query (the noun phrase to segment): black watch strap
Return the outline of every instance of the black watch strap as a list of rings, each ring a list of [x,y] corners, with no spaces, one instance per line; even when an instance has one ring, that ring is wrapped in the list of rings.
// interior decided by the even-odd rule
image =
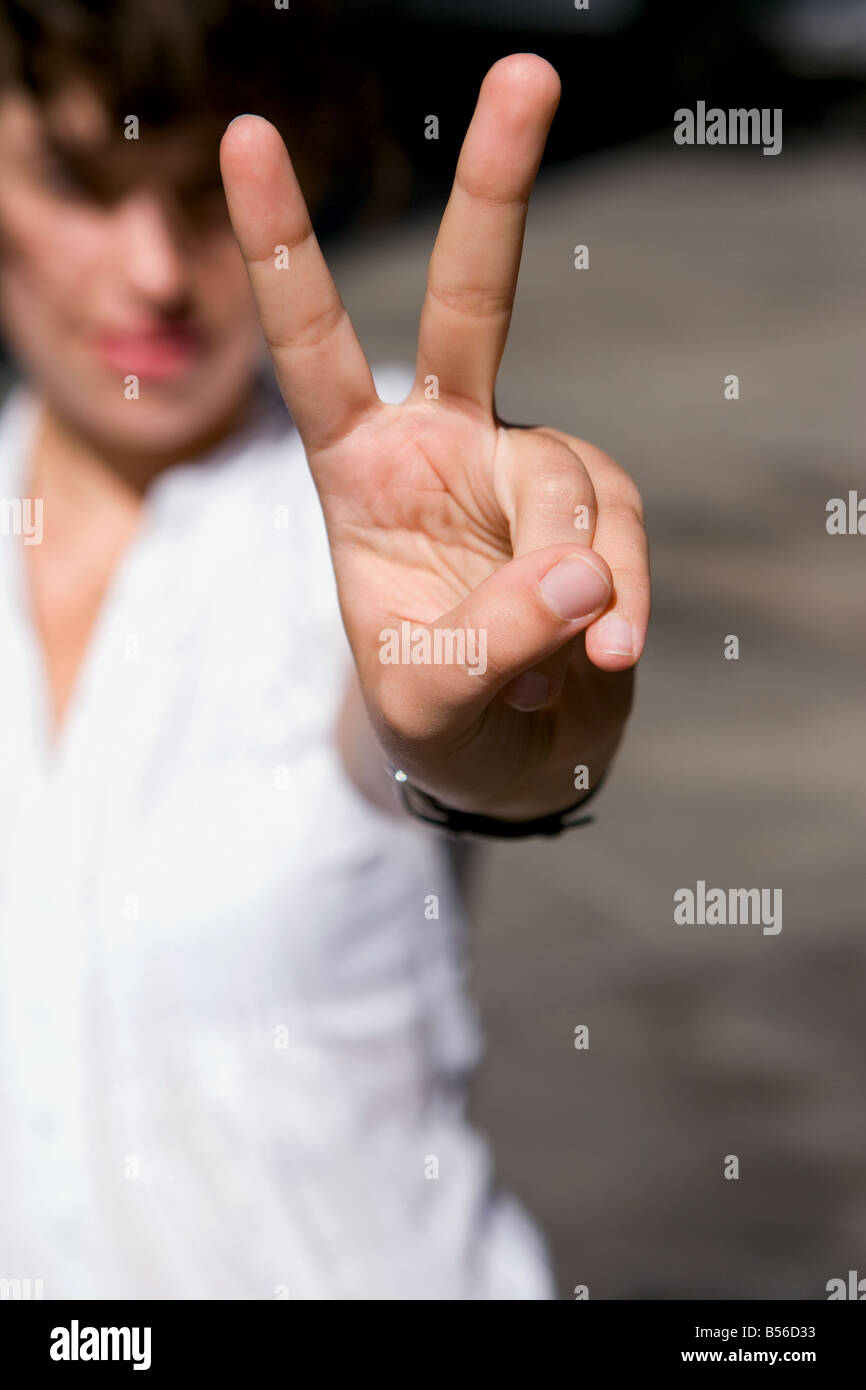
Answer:
[[[538,836],[553,837],[572,827],[592,823],[595,816],[581,814],[589,800],[596,795],[605,780],[603,775],[591,790],[577,803],[561,811],[526,821],[509,821],[447,807],[432,796],[413,786],[402,771],[396,770],[391,773],[398,787],[404,807],[411,816],[444,832],[459,836],[466,835],[500,839],[512,839]]]

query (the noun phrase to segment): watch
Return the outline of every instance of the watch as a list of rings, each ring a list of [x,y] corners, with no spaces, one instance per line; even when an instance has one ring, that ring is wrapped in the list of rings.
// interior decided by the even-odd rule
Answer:
[[[572,827],[592,823],[595,819],[594,815],[579,815],[587,803],[598,791],[604,782],[606,774],[601,777],[595,785],[581,801],[561,811],[524,821],[509,821],[448,807],[429,794],[411,785],[405,772],[400,769],[388,768],[397,785],[404,808],[414,818],[452,835],[470,835],[485,838],[512,839],[536,836],[553,837]]]

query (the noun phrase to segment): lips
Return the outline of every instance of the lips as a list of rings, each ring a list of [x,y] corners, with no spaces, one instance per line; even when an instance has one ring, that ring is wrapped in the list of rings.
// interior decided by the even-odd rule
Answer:
[[[189,326],[172,325],[137,332],[117,331],[99,333],[94,340],[94,350],[104,365],[113,371],[155,380],[164,380],[182,375],[193,366],[202,354],[204,346],[201,334]]]

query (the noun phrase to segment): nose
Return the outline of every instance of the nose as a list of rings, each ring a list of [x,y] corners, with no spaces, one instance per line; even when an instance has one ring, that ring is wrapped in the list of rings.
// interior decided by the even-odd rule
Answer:
[[[188,253],[184,245],[179,219],[163,197],[151,190],[138,189],[124,200],[119,209],[119,245],[125,272],[136,293],[164,312],[176,311],[185,304],[188,294]]]

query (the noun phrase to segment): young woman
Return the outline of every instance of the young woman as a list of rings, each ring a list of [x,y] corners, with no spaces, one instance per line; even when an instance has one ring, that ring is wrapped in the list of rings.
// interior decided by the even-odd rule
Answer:
[[[224,101],[238,99],[213,57],[247,53],[262,97],[263,31],[284,67],[282,13],[243,5],[109,6],[97,14],[80,0],[4,5],[6,65],[0,97],[0,316],[19,374],[0,415],[0,651],[0,1277],[42,1278],[46,1297],[546,1298],[553,1292],[542,1243],[518,1205],[491,1190],[488,1152],[464,1121],[464,1081],[478,1057],[478,1029],[462,989],[460,905],[445,840],[397,801],[395,772],[410,810],[451,825],[519,835],[550,828],[603,778],[623,731],[649,612],[646,548],[635,485],[600,449],[553,429],[506,427],[492,399],[516,284],[526,205],[559,93],[553,68],[532,54],[503,58],[485,78],[431,260],[415,370],[370,370],[319,250],[293,167],[275,127],[257,115],[237,118],[222,137],[222,172],[231,225],[210,173]],[[315,96],[299,87],[295,127],[315,208],[327,195],[328,119],[302,127]],[[262,326],[285,405],[259,370]]]

